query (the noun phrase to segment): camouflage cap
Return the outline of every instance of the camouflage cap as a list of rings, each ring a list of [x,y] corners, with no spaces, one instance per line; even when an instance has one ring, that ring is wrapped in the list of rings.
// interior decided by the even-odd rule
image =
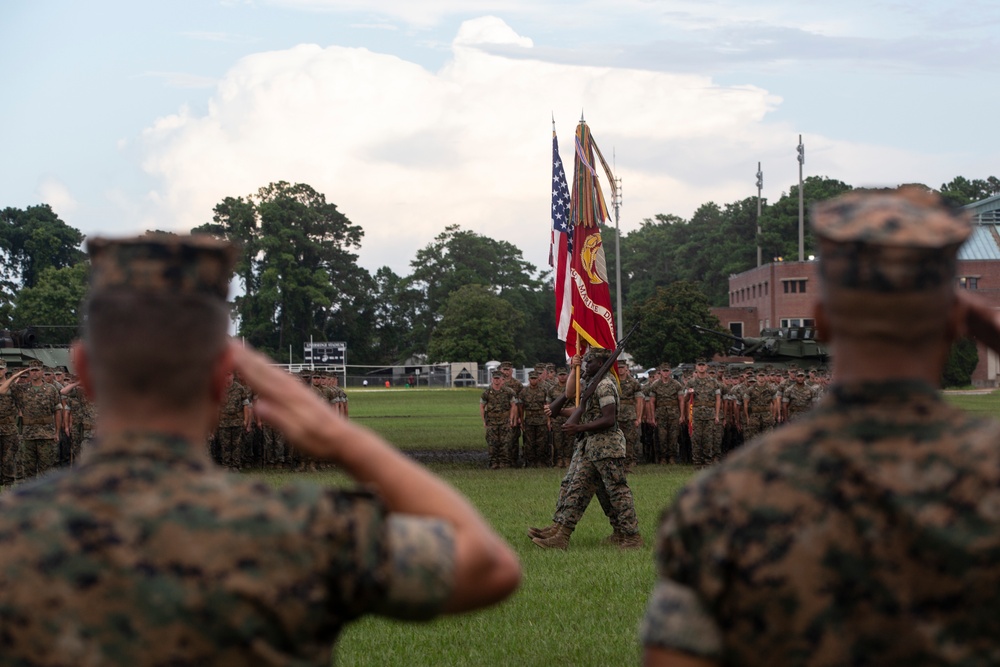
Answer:
[[[918,187],[910,186],[891,191],[855,191],[812,207],[812,227],[820,241],[820,271],[825,283],[842,287],[877,292],[923,291],[951,283],[954,276],[958,249],[972,232],[968,214],[946,206],[938,195]]]
[[[86,241],[91,263],[91,289],[95,292],[112,288],[122,288],[150,292],[163,292],[175,294],[204,294],[225,300],[228,295],[229,285],[238,252],[234,245],[207,235],[190,235],[151,234],[137,237],[117,239],[93,238]]]
[[[547,371],[553,372],[557,369],[554,363],[548,363],[545,365]]]
[[[669,362],[663,362],[658,366],[657,370],[661,372],[668,372],[672,370],[672,368]]]
[[[491,374],[492,379],[503,379],[503,376],[504,377],[502,373],[496,370]]]
[[[557,375],[568,375],[568,369],[565,367],[560,366],[557,370]]]
[[[833,325],[840,334],[909,340],[934,337],[944,331],[946,307],[953,299],[958,249],[972,232],[968,214],[948,206],[934,193],[920,187],[909,186],[893,190],[858,190],[815,205],[811,212],[812,225],[817,238],[820,256],[819,270],[823,297]]]
[[[0,359],[0,369],[6,368],[7,366],[6,360]]]
[[[529,380],[530,379],[538,379],[539,375],[538,371],[533,370],[528,373]]]
[[[536,363],[534,367],[534,370],[538,372],[542,372],[544,371],[546,367],[546,363]]]
[[[613,351],[605,348],[590,347],[584,356],[584,362],[589,363],[592,361],[596,361],[603,363],[609,359]]]
[[[504,361],[500,364],[499,368],[504,369],[513,368],[513,363],[509,361]]]
[[[40,360],[36,359],[31,359],[27,364],[27,368],[36,368],[41,369],[43,368],[43,364]]]

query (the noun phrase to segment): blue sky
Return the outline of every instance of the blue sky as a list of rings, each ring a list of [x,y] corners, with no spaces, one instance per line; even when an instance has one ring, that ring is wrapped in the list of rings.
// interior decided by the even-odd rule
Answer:
[[[688,216],[704,201],[728,202],[755,194],[754,173],[762,161],[766,196],[774,200],[798,179],[795,146],[801,133],[806,145],[806,175],[826,175],[858,186],[922,182],[935,187],[957,175],[978,178],[999,174],[1000,138],[994,127],[998,98],[1000,2],[978,1],[604,0],[549,2],[518,0],[330,0],[90,2],[6,0],[0,8],[0,85],[5,103],[0,106],[0,207],[50,203],[63,219],[87,234],[127,234],[157,228],[184,231],[211,218],[211,207],[227,196],[247,195],[275,180],[307,182],[365,230],[360,263],[372,270],[384,264],[406,274],[414,254],[449,223],[515,243],[537,267],[547,258],[551,121],[553,113],[567,164],[575,124],[582,109],[598,143],[623,178],[622,230],[627,232],[658,212]]]

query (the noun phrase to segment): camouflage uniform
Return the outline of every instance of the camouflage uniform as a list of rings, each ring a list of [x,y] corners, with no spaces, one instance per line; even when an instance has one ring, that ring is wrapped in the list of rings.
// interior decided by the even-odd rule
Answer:
[[[709,377],[699,377],[695,376],[689,381],[687,389],[688,400],[692,402],[692,419],[691,444],[692,462],[697,466],[719,461],[719,454],[716,444],[716,397],[721,401],[721,391],[717,381]]]
[[[651,595],[641,631],[644,643],[726,665],[990,665],[1000,663],[1000,510],[1000,423],[953,408],[921,376],[939,369],[933,356],[947,351],[956,318],[963,314],[954,286],[956,255],[970,232],[969,220],[923,189],[902,187],[899,191],[852,192],[814,207],[813,223],[820,250],[820,309],[848,362],[833,360],[839,378],[816,407],[744,448],[688,485],[664,516],[655,553],[660,578]],[[865,365],[882,354],[892,355],[877,379]],[[907,367],[900,363],[913,345],[928,354]],[[998,335],[992,311],[989,317],[994,349]]]
[[[438,520],[387,515],[383,504],[370,493],[332,490],[301,483],[275,490],[265,483],[227,475],[212,465],[203,447],[171,436],[149,433],[94,442],[75,471],[44,484],[24,485],[0,496],[0,661],[10,664],[231,665],[330,665],[332,645],[345,623],[366,612],[425,619],[437,613],[452,589],[453,535],[448,525]]]
[[[30,384],[15,384],[11,389],[22,412],[21,455],[21,467],[25,477],[40,475],[49,469],[56,466],[58,461],[57,438],[55,419],[56,412],[61,408],[61,400],[55,388],[49,384],[43,383],[37,386]]]
[[[601,486],[607,491],[611,513],[609,519],[616,534],[630,536],[638,535],[638,526],[632,493],[627,481],[624,469],[625,446],[624,437],[616,424],[605,431],[588,431],[580,434],[580,453],[579,462],[556,514],[555,522],[571,532],[582,517],[592,497]],[[584,424],[601,418],[603,406],[613,404],[618,407],[619,399],[613,379],[606,377],[601,380],[586,407],[580,423]]]
[[[808,385],[795,383],[786,389],[783,394],[783,401],[787,407],[787,417],[789,421],[796,418],[814,406],[815,393]]]
[[[244,418],[244,410],[249,404],[249,390],[238,382],[233,381],[226,390],[215,435],[221,465],[232,470],[239,470],[244,464],[244,458],[243,435],[245,431]]]
[[[505,386],[501,386],[500,390],[489,387],[483,391],[480,403],[484,412],[484,417],[488,450],[489,465],[491,469],[512,467],[513,463],[509,455],[511,406],[516,404],[516,399],[512,390]]]
[[[71,420],[71,459],[74,463],[78,460],[84,445],[88,445],[93,440],[96,423],[96,407],[93,402],[88,399],[80,386],[75,386],[65,396],[67,403],[67,415]]]
[[[631,469],[637,462],[637,449],[639,445],[639,429],[636,422],[637,418],[636,401],[643,396],[639,382],[633,376],[622,377],[620,384],[620,406],[617,416],[618,427],[622,432],[625,439],[626,447],[625,465],[627,469]]]
[[[681,493],[661,528],[656,558],[661,579],[650,598],[642,633],[647,644],[674,648],[729,664],[752,665],[807,664],[996,664],[1000,659],[1000,604],[995,593],[1000,584],[1000,517],[994,506],[1000,483],[1000,425],[947,406],[932,387],[913,382],[884,382],[851,387],[832,387],[818,407],[751,446],[742,448]],[[970,625],[964,618],[971,609],[984,622]]]
[[[744,436],[747,441],[773,427],[774,423],[772,411],[774,402],[775,388],[762,380],[764,376],[760,376],[755,383],[751,383],[744,395],[744,399],[748,418]]]
[[[551,431],[553,443],[553,457],[554,465],[560,467],[566,467],[570,465],[571,458],[574,454],[574,438],[563,432],[562,427],[568,418],[554,414],[551,418]],[[565,393],[568,385],[560,384],[557,380],[554,386],[549,389],[545,401],[550,404]],[[575,398],[568,396],[562,408],[575,408]],[[559,373],[565,373],[564,369]]]
[[[0,395],[0,484],[7,485],[12,483],[21,476],[20,471],[20,437],[17,426],[18,409],[13,392],[8,392]]]
[[[675,463],[679,461],[680,412],[679,397],[683,394],[684,388],[677,380],[671,378],[667,380],[657,380],[647,391],[647,396],[652,397],[655,402],[655,408],[654,412],[657,432],[655,462],[660,464]]]
[[[530,384],[523,389],[521,396],[521,403],[524,413],[524,467],[544,467],[548,465],[551,458],[548,448],[548,419],[545,414],[544,409],[546,401],[546,391],[539,381],[533,388]]]
[[[517,423],[509,427],[508,436],[504,458],[510,461],[510,466],[519,466],[521,462],[521,425]],[[504,386],[508,388],[513,392],[518,409],[519,418],[524,415],[521,406],[521,394],[525,386],[513,376],[505,379]],[[508,369],[513,370],[511,362],[504,362],[501,367]]]

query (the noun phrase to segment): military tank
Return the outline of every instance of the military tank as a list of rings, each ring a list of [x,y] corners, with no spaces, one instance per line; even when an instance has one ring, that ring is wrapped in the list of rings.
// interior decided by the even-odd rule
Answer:
[[[764,328],[758,337],[741,337],[720,331],[693,325],[694,330],[728,340],[733,344],[728,351],[729,356],[753,358],[754,365],[768,365],[779,368],[787,367],[790,363],[795,363],[800,367],[826,365],[830,359],[828,348],[816,339],[816,330],[811,327]]]
[[[26,366],[32,360],[40,360],[45,366],[56,367],[65,367],[72,370],[69,347],[62,345],[48,345],[42,342],[42,338],[34,326],[18,331],[0,330],[0,356],[10,369],[15,369]]]

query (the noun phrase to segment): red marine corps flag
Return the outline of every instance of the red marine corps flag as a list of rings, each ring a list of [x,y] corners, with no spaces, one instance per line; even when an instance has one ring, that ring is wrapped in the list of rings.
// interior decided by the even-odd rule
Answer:
[[[611,171],[596,145],[586,123],[581,119],[576,132],[574,174],[571,186],[570,227],[573,232],[569,268],[569,287],[571,303],[570,333],[565,339],[567,356],[582,354],[590,346],[609,349],[616,348],[616,329],[612,311],[605,255],[602,243],[600,225],[608,221],[609,215],[596,170],[595,153],[608,179],[614,197],[616,184]]]

